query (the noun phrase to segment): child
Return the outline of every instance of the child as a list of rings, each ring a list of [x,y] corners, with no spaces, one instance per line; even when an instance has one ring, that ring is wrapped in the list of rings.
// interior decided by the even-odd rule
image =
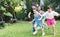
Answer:
[[[33,33],[34,35],[37,34],[37,26],[40,26],[42,31],[42,35],[44,36],[45,35],[43,25],[43,21],[38,19],[42,18],[41,17],[41,15],[39,14],[37,9],[32,10],[34,11],[34,18],[32,22],[34,22],[34,25],[33,26],[35,30]]]
[[[54,34],[54,37],[56,33],[55,32],[55,26],[56,22],[54,16],[60,16],[60,14],[59,14],[51,9],[53,8],[49,6],[48,8],[47,6],[47,10],[45,14],[43,15],[46,16],[47,21],[47,25],[49,29],[51,26]]]
[[[44,13],[44,12],[40,6],[38,7],[38,11],[41,15],[42,17]],[[44,15],[43,21],[44,25],[45,23],[44,24],[45,17]]]
[[[29,19],[33,19],[33,15],[34,15],[33,9],[37,8],[38,6],[38,4],[34,2],[33,2],[31,7],[32,7],[31,11],[28,13],[28,17]],[[34,26],[32,31],[34,32],[35,31]],[[34,22],[33,23],[34,25]]]
[[[46,17],[44,16],[43,15],[44,13],[44,12],[40,6],[38,6],[38,12],[42,15],[40,16],[43,16],[43,19],[42,18],[42,17],[40,18],[42,19],[43,23],[43,24],[47,26],[45,22]]]
[[[38,5],[38,4],[34,2],[33,1],[31,8],[31,9],[28,14],[28,18],[31,18],[29,19],[33,18],[33,13],[34,15],[33,10],[34,9],[39,6]],[[31,17],[31,15],[32,15],[32,16]]]

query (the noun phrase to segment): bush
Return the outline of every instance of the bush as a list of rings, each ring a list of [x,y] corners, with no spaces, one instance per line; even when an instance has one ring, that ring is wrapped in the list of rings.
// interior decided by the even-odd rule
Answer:
[[[17,14],[16,16],[18,20],[26,20],[26,10],[22,9],[24,10],[22,10],[18,13]]]

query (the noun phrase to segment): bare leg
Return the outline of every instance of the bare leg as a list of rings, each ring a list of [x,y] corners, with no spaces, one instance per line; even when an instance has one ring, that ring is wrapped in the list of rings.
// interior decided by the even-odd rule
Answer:
[[[54,26],[53,24],[52,29],[55,37],[56,34],[55,29],[55,25]]]
[[[45,34],[44,29],[45,28],[41,27],[42,32],[42,36],[46,35]]]
[[[33,35],[37,34],[37,25],[35,23],[34,27],[35,31],[34,30]]]

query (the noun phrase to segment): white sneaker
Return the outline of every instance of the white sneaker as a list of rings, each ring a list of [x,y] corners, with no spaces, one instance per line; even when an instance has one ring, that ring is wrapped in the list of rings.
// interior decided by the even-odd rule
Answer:
[[[54,36],[56,36],[56,32],[54,32]]]
[[[37,31],[33,32],[33,35],[36,35],[37,33]]]
[[[43,32],[42,35],[43,37],[45,34],[45,32]]]

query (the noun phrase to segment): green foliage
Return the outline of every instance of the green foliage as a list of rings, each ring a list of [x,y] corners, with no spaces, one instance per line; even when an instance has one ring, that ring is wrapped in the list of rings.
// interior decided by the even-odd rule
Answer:
[[[3,15],[11,17],[13,17],[11,13],[9,12],[7,12],[5,8],[1,6],[0,9],[1,10],[3,11]]]
[[[0,0],[0,3],[2,7],[0,7],[0,10],[3,10],[4,12],[3,11],[4,15],[9,16],[9,17],[12,17],[13,14],[10,13],[10,12],[6,11],[6,7],[10,6],[13,7],[14,10],[16,13],[18,19],[25,19],[26,16],[27,14],[30,10],[31,9],[31,4],[32,2],[37,2],[38,4],[40,4],[40,0],[26,0],[27,12],[25,13],[25,10],[23,9],[23,1],[22,0]],[[45,2],[44,2],[44,6],[43,6],[44,8],[43,8],[45,12],[47,10],[47,7],[48,5],[52,5],[54,10],[58,6],[58,4],[60,4],[60,0],[45,0]],[[60,9],[57,9],[56,11],[60,12],[59,10],[60,10]],[[5,13],[5,12],[8,12],[8,13]],[[3,3],[1,4],[1,2]],[[12,13],[14,13],[12,12]],[[22,7],[21,7],[22,6]],[[10,14],[10,15],[9,14]]]
[[[31,4],[34,2],[38,3],[39,5],[40,1],[41,0],[26,0],[27,12],[29,12],[31,8]]]
[[[20,5],[21,0],[12,0],[13,6],[17,6],[19,4]]]
[[[6,16],[13,17],[13,15],[11,13],[7,12],[5,12],[4,15]]]
[[[16,6],[14,10],[17,14],[18,13],[23,9],[23,6],[18,6],[17,7]]]
[[[6,9],[4,7],[0,6],[0,10],[6,11]]]
[[[47,6],[49,6],[49,5],[53,7],[54,11],[57,6],[59,2],[57,3],[58,0],[45,0],[44,3],[44,10],[46,11],[47,10]]]
[[[22,20],[26,20],[25,17],[26,17],[26,13],[24,9],[22,10],[18,13],[17,13],[16,17],[18,18],[16,19]]]

